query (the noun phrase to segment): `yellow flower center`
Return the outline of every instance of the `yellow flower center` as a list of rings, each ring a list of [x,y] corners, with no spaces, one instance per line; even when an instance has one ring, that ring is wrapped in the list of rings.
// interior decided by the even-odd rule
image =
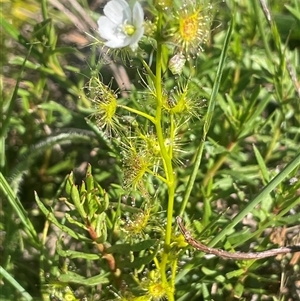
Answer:
[[[123,31],[126,35],[131,36],[135,33],[136,29],[133,25],[129,24],[124,24],[123,27]]]
[[[197,37],[198,25],[199,13],[197,10],[194,14],[186,16],[180,19],[180,28],[179,26],[180,34],[181,36],[184,41],[191,41]]]
[[[162,298],[164,297],[166,293],[165,289],[161,283],[154,283],[149,286],[149,292],[148,292],[151,297],[154,298]]]

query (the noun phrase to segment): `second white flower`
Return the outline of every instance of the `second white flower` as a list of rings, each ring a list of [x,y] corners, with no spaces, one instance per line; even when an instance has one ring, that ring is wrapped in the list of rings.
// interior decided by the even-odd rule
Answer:
[[[128,46],[134,51],[137,49],[139,41],[143,35],[144,31],[143,23],[144,21],[144,14],[143,10],[141,6],[138,2],[135,3],[132,10],[129,5],[125,0],[111,0],[104,8],[104,12],[105,16],[101,16],[98,21],[98,25],[99,31],[101,37],[106,40],[105,45],[111,48],[122,48]]]

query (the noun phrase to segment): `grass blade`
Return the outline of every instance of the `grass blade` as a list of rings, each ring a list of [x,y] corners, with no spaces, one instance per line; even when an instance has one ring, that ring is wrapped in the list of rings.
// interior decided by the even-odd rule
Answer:
[[[190,177],[185,191],[185,195],[180,210],[179,215],[182,215],[185,209],[189,199],[196,177],[201,163],[202,155],[204,148],[205,140],[211,123],[216,102],[222,76],[228,49],[234,24],[231,22],[226,35],[218,67],[215,80],[210,98],[208,109],[206,114],[204,118],[203,135],[200,140],[200,143],[196,155],[193,172]]]
[[[0,266],[0,275],[2,275],[10,284],[16,288],[18,292],[26,299],[24,300],[31,301],[33,300],[33,297],[27,292],[25,290],[8,272]]]

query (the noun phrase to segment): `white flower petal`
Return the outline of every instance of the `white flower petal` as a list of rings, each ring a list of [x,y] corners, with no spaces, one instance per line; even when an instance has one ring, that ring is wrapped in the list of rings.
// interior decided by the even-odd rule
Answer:
[[[133,51],[135,51],[136,50],[138,46],[138,42],[141,38],[142,37],[144,32],[144,28],[143,27],[136,30],[136,31],[133,36],[131,36],[130,46]]]
[[[122,48],[128,46],[128,43],[126,39],[125,40],[119,39],[110,39],[109,41],[105,42],[105,44],[107,47],[114,48]]]
[[[132,12],[128,3],[124,0],[112,0],[104,6],[104,12],[105,16],[100,17],[98,21],[98,27],[100,36],[105,40],[105,46],[113,48],[120,48],[128,46],[133,50],[137,49],[139,40],[140,40],[144,33],[144,29],[143,25],[144,19],[144,14],[143,10],[141,6],[138,2],[135,3]],[[132,27],[135,30],[131,30]]]
[[[140,40],[144,33],[144,28],[142,27],[137,30],[136,31],[132,37],[132,41],[134,42],[138,42]]]
[[[108,40],[115,36],[116,28],[116,24],[111,21],[111,20],[104,16],[101,16],[98,21],[98,29],[101,37],[104,39]]]
[[[124,17],[129,18],[131,18],[131,11],[128,3],[124,0],[113,0],[109,2],[108,2],[104,8],[104,13],[110,20],[116,24],[122,24],[124,21]]]
[[[137,27],[141,27],[144,21],[144,13],[142,7],[139,2],[137,2],[134,4],[132,17],[133,19],[132,21],[134,26]]]
[[[120,48],[125,47],[129,44],[128,39],[129,38],[125,35],[120,34],[112,37],[105,42],[105,45],[112,48]]]

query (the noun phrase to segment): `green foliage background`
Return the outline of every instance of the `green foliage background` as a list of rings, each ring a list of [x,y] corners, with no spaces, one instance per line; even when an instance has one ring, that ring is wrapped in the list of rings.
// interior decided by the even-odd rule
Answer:
[[[49,295],[58,300],[110,300],[119,295],[121,300],[134,300],[125,295],[124,282],[135,292],[135,284],[128,270],[151,269],[151,261],[158,250],[156,234],[165,220],[166,190],[162,184],[154,180],[148,188],[153,198],[152,208],[146,208],[141,197],[123,189],[122,154],[120,147],[101,132],[90,117],[94,110],[86,87],[88,81],[100,72],[106,85],[114,77],[113,88],[120,88],[120,96],[135,105],[135,100],[147,102],[147,98],[137,99],[135,88],[142,89],[134,64],[124,67],[118,59],[110,65],[104,63],[103,54],[91,36],[97,36],[96,23],[104,4],[96,1],[1,1],[1,125],[0,134],[1,204],[0,213],[1,269],[0,300],[49,300]],[[274,21],[271,25],[267,22],[258,1],[228,1],[213,3],[215,13],[211,41],[185,72],[191,75],[191,81],[203,98],[203,116],[207,111],[206,101],[210,99],[225,37],[230,21],[234,23],[226,60],[199,170],[185,211],[181,212],[184,194],[193,166],[198,146],[203,136],[203,121],[194,120],[191,126],[182,130],[182,147],[186,152],[176,168],[178,176],[174,215],[183,215],[194,235],[205,243],[229,250],[239,249],[247,252],[254,245],[263,251],[274,245],[299,243],[300,199],[299,167],[300,163],[300,86],[299,82],[300,6],[298,0],[282,1],[270,1],[269,5]],[[176,250],[179,262],[176,280],[176,300],[250,300],[254,296],[259,300],[299,300],[299,253],[281,258],[238,263],[204,256],[196,251]],[[65,214],[68,204],[82,199],[83,195],[100,202],[101,210],[93,212],[101,222],[105,219],[108,230],[101,230],[112,246],[110,252],[120,259],[131,250],[135,264],[124,266],[123,277],[108,275],[107,263],[87,240],[87,229],[80,222],[80,212],[70,210],[75,220],[67,220]],[[138,237],[116,233],[126,218],[136,220],[139,214],[150,215],[148,225]],[[83,180],[86,184],[77,200],[74,194],[74,184],[81,185]],[[122,246],[113,249],[117,237],[121,237]],[[74,238],[63,242],[61,231]],[[273,186],[269,183],[276,175],[280,176]],[[59,228],[52,227],[49,219],[53,224],[57,219]],[[265,194],[257,195],[266,186]],[[179,234],[174,225],[174,236]],[[91,178],[99,184],[90,184]],[[102,209],[108,214],[103,218]],[[94,188],[100,195],[94,196]]]

